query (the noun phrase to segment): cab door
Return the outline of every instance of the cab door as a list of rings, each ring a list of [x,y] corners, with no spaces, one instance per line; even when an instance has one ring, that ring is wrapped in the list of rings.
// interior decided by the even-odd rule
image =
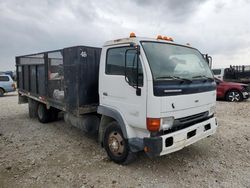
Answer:
[[[129,126],[140,128],[145,128],[146,124],[146,94],[147,83],[146,83],[144,67],[140,57],[139,58],[139,69],[138,71],[141,79],[139,79],[139,87],[141,91],[139,96],[136,92],[136,88],[129,84],[127,79],[125,79],[125,56],[126,52],[130,47],[127,45],[120,45],[120,46],[103,49],[102,53],[102,58],[106,58],[101,60],[100,71],[99,88],[100,101],[101,105],[117,110],[122,116],[125,123]],[[133,69],[136,65],[135,60],[135,51],[131,50],[132,51],[128,51],[126,58],[127,58],[126,70],[129,71]]]

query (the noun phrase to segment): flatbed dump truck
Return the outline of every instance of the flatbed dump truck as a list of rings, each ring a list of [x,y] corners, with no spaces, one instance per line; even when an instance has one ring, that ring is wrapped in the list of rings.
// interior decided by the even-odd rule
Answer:
[[[234,65],[233,67],[231,64],[229,68],[227,68],[213,69],[214,76],[219,79],[222,80],[229,82],[237,82],[246,84],[250,85],[250,66],[248,65],[244,65],[238,66]]]
[[[40,122],[45,123],[56,120],[59,112],[64,112],[65,121],[92,134],[98,134],[98,140],[105,149],[110,159],[119,164],[125,164],[134,160],[137,152],[143,151],[150,157],[161,156],[181,149],[215,133],[218,125],[215,117],[216,89],[216,84],[209,66],[209,59],[207,55],[203,55],[196,49],[188,45],[181,45],[176,43],[169,37],[163,37],[159,35],[156,39],[136,37],[132,32],[129,38],[118,39],[106,42],[102,48],[82,46],[71,47],[58,50],[16,57],[17,80],[19,103],[29,103],[29,117],[37,117]]]

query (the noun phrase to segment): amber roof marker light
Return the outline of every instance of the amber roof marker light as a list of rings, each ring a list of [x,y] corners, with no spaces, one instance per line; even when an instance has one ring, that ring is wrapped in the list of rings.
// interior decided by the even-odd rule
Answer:
[[[174,41],[172,37],[164,36],[163,35],[163,40],[172,41],[173,42]]]
[[[172,42],[174,41],[172,37],[169,37],[169,41],[173,41]]]
[[[130,33],[130,38],[132,38],[136,37],[135,33],[133,32]]]
[[[156,39],[158,40],[162,40],[163,39],[161,35],[158,35]]]

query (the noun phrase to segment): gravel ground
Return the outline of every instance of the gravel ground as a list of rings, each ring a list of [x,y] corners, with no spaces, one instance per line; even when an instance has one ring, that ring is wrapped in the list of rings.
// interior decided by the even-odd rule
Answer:
[[[246,187],[250,187],[250,101],[238,103],[217,102],[217,115],[219,123],[219,127],[217,133],[210,137],[174,153],[153,159],[150,159],[142,153],[141,153],[136,161],[128,166],[122,166],[109,161],[104,150],[97,143],[96,138],[91,137],[71,126],[66,124],[63,120],[47,124],[41,124],[35,119],[29,119],[28,114],[28,108],[27,104],[21,105],[17,105],[17,97],[15,93],[11,93],[0,99],[0,187],[154,187]]]

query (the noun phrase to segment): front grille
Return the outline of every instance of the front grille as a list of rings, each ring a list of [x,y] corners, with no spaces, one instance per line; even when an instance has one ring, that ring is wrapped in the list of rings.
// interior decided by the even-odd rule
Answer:
[[[193,125],[204,121],[209,119],[213,117],[213,115],[211,116],[209,116],[209,112],[207,111],[201,113],[189,116],[177,119],[175,119],[173,127],[171,129],[163,131],[162,129],[159,133],[159,135],[163,135],[177,131],[188,127]]]
[[[175,120],[178,121],[181,123],[187,123],[187,122],[195,120],[202,117],[206,116],[206,113],[208,116],[208,111],[204,112],[197,114],[181,118]]]

